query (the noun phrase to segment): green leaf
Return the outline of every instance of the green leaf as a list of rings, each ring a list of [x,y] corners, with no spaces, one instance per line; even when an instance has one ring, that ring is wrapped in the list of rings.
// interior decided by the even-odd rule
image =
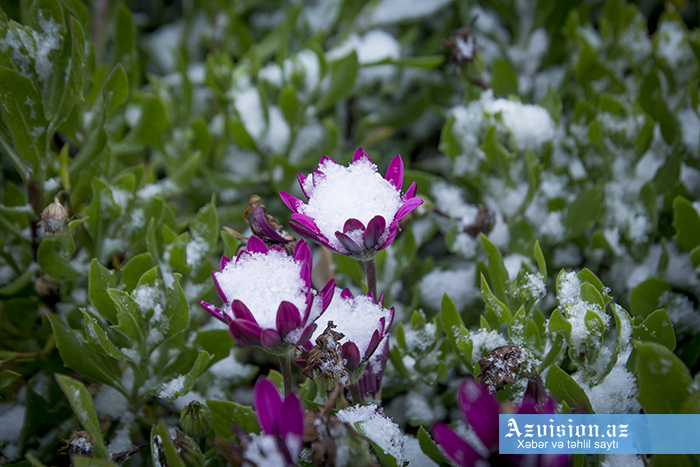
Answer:
[[[167,427],[164,421],[160,419],[160,422],[152,428],[150,441],[152,462],[154,466],[166,465],[170,467],[184,467],[184,466],[172,441]]]
[[[9,370],[3,370],[0,374],[0,390],[9,386],[22,376],[22,375],[13,371]]]
[[[128,79],[125,71],[121,64],[118,63],[104,82],[101,93],[103,98],[103,105],[106,116],[110,116],[118,106],[126,102],[129,92]]]
[[[149,253],[142,253],[131,258],[121,269],[121,282],[124,286],[124,291],[131,292],[136,287],[139,280],[146,271],[153,268],[154,264],[153,260]],[[109,289],[115,287],[113,284]]]
[[[650,313],[640,325],[634,327],[633,335],[635,339],[645,342],[655,342],[664,346],[673,352],[676,346],[675,333],[670,319],[666,310],[661,309]]]
[[[59,318],[52,314],[47,314],[48,318],[52,327],[58,349],[65,366],[72,369],[85,376],[107,384],[116,388],[120,388],[121,370],[116,361],[98,353],[89,346],[81,335],[67,328]]]
[[[604,312],[606,303],[604,301],[602,296],[596,288],[596,287],[588,282],[583,282],[580,287],[581,299],[589,303],[597,306],[600,312]]]
[[[429,69],[435,68],[443,64],[445,60],[445,55],[427,55],[425,56],[404,57],[394,58],[389,57],[376,62],[368,63],[362,66],[368,67],[378,65],[388,64],[398,66],[404,66]]]
[[[109,459],[109,455],[105,447],[99,421],[90,395],[82,383],[71,378],[66,375],[57,374],[55,377],[58,383],[69,402],[72,409],[80,421],[83,428],[88,434],[92,443],[94,456],[99,459]]]
[[[206,259],[207,254],[216,247],[219,229],[218,220],[214,196],[212,196],[211,202],[200,208],[190,226],[189,230],[192,235],[191,242],[198,242],[202,240],[207,243],[208,251],[203,255]],[[187,257],[189,262],[196,259]]]
[[[165,107],[160,96],[153,95],[149,95],[144,97],[140,105],[140,116],[138,120],[122,140],[115,145],[115,152],[120,153],[129,153],[137,151],[146,146],[154,145],[158,145],[160,142],[161,135],[169,125],[169,121]]]
[[[599,216],[600,211],[604,198],[604,191],[602,187],[596,185],[583,190],[576,199],[568,207],[563,219],[563,223],[567,230],[567,238],[573,239],[582,235],[590,228],[594,225]]]
[[[543,277],[543,280],[546,284],[547,276],[547,271],[545,259],[541,249],[538,241],[535,241],[534,254],[538,267],[540,273]]]
[[[549,369],[546,382],[546,386],[555,398],[560,402],[565,401],[571,407],[581,407],[591,414],[595,413],[592,408],[591,404],[584,390],[575,382],[573,378],[556,365],[551,365]]]
[[[46,145],[46,130],[48,123],[45,118],[40,96],[30,79],[11,69],[0,66],[0,108],[4,122],[11,133],[14,144],[14,150],[29,162],[35,174],[43,174],[42,162],[44,157],[44,149]]]
[[[446,334],[448,341],[454,352],[462,363],[471,371],[473,371],[473,365],[471,361],[471,347],[473,344],[470,338],[468,344],[468,352],[465,352],[464,333],[469,334],[465,327],[457,309],[454,303],[446,293],[443,297],[441,314],[442,324]]]
[[[84,32],[79,22],[74,17],[69,17],[70,35],[70,41],[64,40],[62,51],[56,61],[57,68],[51,76],[49,83],[49,92],[46,113],[52,116],[47,133],[51,137],[59,126],[68,116],[76,103],[83,100],[82,90],[84,66]]]
[[[251,407],[238,404],[234,402],[213,400],[207,400],[206,403],[212,414],[212,427],[216,435],[220,436],[226,439],[230,439],[234,434],[231,429],[232,424],[241,428],[245,433],[256,434],[260,433],[260,429],[255,412]]]
[[[330,64],[330,83],[327,91],[321,98],[316,106],[318,114],[330,109],[336,102],[347,97],[351,94],[358,74],[359,66],[356,53],[354,51],[347,56]]]
[[[229,331],[225,329],[210,329],[212,330],[198,331],[194,341],[194,345],[199,347],[212,355],[212,362],[216,362],[228,357],[233,346],[234,342],[230,335]]]
[[[297,114],[299,110],[299,103],[294,89],[291,85],[287,85],[281,92],[279,98],[279,105],[286,119],[290,126],[294,126],[297,120]]]
[[[510,94],[514,95],[518,93],[518,83],[517,76],[513,68],[507,60],[498,56],[494,61],[492,67],[492,83],[491,83],[494,94],[498,96],[506,96]]]
[[[443,463],[447,463],[440,450],[437,445],[428,433],[423,426],[420,426],[417,436],[422,452],[438,465],[442,465]]]
[[[115,359],[122,361],[130,360],[109,338],[106,331],[98,321],[86,311],[81,309],[85,322],[86,335],[89,343],[95,343],[101,347],[106,355]],[[135,361],[134,363],[139,363],[139,361]]]
[[[488,268],[490,279],[497,298],[502,301],[507,301],[507,296],[506,292],[509,276],[500,251],[484,234],[480,234],[481,240],[487,255],[489,267]]]
[[[540,101],[540,106],[546,109],[556,124],[560,123],[563,106],[562,103],[561,98],[557,92],[553,88],[550,83],[547,92]]]
[[[106,289],[115,288],[117,284],[113,272],[101,265],[97,259],[93,259],[91,263],[89,273],[88,290],[90,302],[96,309],[102,317],[115,324],[117,323],[117,309],[114,303],[107,294]]]
[[[144,327],[140,309],[138,305],[129,293],[113,288],[111,288],[106,291],[109,298],[113,301],[116,306],[117,312],[117,318],[118,324],[113,327],[128,337],[137,342],[141,342],[145,339],[144,332]]]
[[[638,342],[634,344],[636,352],[635,371],[639,388],[638,399],[647,414],[674,414],[681,413],[681,409],[689,395],[693,393],[693,380],[687,367],[673,352],[663,345],[653,342]]]
[[[193,387],[197,378],[206,368],[212,357],[207,351],[200,351],[195,362],[187,373],[183,375],[179,375],[161,386],[157,397],[170,401],[172,401],[188,393]]]
[[[489,313],[495,315],[500,324],[509,324],[512,318],[512,314],[506,305],[499,300],[491,291],[485,278],[482,273],[481,278],[481,294],[485,304],[487,317]]]
[[[189,321],[189,315],[188,311],[189,307],[185,294],[179,283],[179,280],[175,280],[171,286],[167,290],[167,302],[164,310],[164,314],[167,318],[168,324],[164,334],[164,341],[186,328]]]
[[[590,269],[585,268],[578,273],[577,272],[577,277],[582,284],[588,283],[588,284],[592,285],[603,299],[604,303],[603,308],[613,299],[609,294],[610,291]],[[597,301],[599,296],[595,295],[595,296],[591,296],[591,298],[595,297]]]
[[[673,221],[673,225],[676,231],[675,240],[684,248],[689,251],[700,245],[700,216],[690,201],[680,196],[674,198],[673,207],[674,214]]]
[[[498,141],[496,126],[491,126],[488,130],[484,139],[484,143],[481,147],[485,154],[487,159],[491,165],[499,174],[504,180],[510,180],[510,164],[509,160],[511,159],[509,151]]]
[[[65,258],[61,250],[61,246],[57,237],[44,237],[39,246],[37,253],[37,261],[42,270],[47,274],[57,280],[62,281],[76,279],[81,277],[81,273],[74,268],[71,261]]]
[[[660,296],[666,292],[671,290],[669,283],[664,280],[654,278],[650,278],[640,283],[632,290],[631,297],[630,308],[633,316],[639,316],[646,317],[656,310],[660,308]]]
[[[93,457],[81,456],[73,455],[75,456],[71,456],[71,462],[74,467],[117,467],[117,465],[109,460],[105,460],[97,459]]]

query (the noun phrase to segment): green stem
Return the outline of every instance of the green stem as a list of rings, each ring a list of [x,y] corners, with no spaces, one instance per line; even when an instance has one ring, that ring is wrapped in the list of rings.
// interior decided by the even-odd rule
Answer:
[[[289,356],[280,355],[279,358],[281,373],[283,378],[284,384],[284,391],[286,395],[292,392],[292,375],[291,360]]]
[[[351,384],[349,387],[350,391],[353,401],[354,404],[358,405],[362,405],[364,401],[361,392],[359,388],[359,384],[356,382]]]
[[[364,263],[367,279],[368,290],[372,295],[375,301],[379,300],[378,299],[377,292],[377,286],[376,267],[374,259],[369,259],[371,260],[364,261]]]

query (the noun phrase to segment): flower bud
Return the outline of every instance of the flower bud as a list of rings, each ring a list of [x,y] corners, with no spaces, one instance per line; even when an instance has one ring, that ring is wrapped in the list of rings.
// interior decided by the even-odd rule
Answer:
[[[58,198],[54,198],[54,201],[43,210],[41,214],[41,223],[40,225],[44,233],[52,234],[56,232],[62,232],[64,227],[66,224],[69,216],[65,208],[59,203]]]
[[[187,435],[195,439],[198,439],[208,433],[212,425],[212,418],[211,413],[208,407],[196,401],[192,401],[182,411],[179,422],[181,427]]]
[[[89,435],[84,431],[77,431],[72,434],[69,440],[64,440],[67,444],[60,450],[63,452],[71,456],[75,455],[92,457],[93,453],[93,447]]]
[[[176,435],[172,439],[174,445],[185,466],[192,467],[204,467],[204,456],[196,441],[190,437],[185,435],[176,429]],[[208,408],[206,413],[209,413]]]

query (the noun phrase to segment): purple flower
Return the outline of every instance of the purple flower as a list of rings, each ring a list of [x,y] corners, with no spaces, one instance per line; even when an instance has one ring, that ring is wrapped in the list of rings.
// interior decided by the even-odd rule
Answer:
[[[272,352],[286,353],[291,346],[305,345],[316,328],[315,320],[323,313],[331,300],[334,288],[334,280],[330,281],[318,295],[311,287],[311,277],[312,255],[307,243],[302,240],[297,243],[292,258],[280,246],[269,247],[257,237],[250,237],[246,249],[240,252],[234,261],[226,257],[222,258],[220,272],[213,271],[214,280],[218,291],[224,302],[222,309],[203,301],[198,303],[213,316],[228,325],[232,337],[240,345],[262,347]]]
[[[544,467],[563,467],[569,464],[569,455],[498,455],[498,417],[500,409],[497,399],[493,396],[487,387],[470,379],[465,381],[459,389],[458,398],[458,404],[467,422],[483,445],[475,446],[464,439],[444,423],[438,422],[433,426],[432,433],[433,438],[447,456],[452,465],[459,467],[472,467],[486,460],[492,465],[510,465],[515,466],[526,465]],[[531,413],[555,413],[554,400],[550,396],[543,401],[535,401],[527,393],[517,411],[518,414]]]
[[[379,251],[389,246],[398,233],[400,220],[423,202],[421,198],[416,197],[416,186],[415,181],[402,196],[401,194],[404,172],[403,161],[398,154],[390,164],[385,178],[381,176],[368,154],[361,147],[354,154],[352,163],[347,167],[339,165],[331,158],[323,156],[319,163],[319,168],[308,177],[298,174],[302,191],[308,200],[307,204],[285,192],[279,193],[285,203],[294,212],[290,226],[306,239],[325,246],[335,252],[364,261],[374,258]]]
[[[394,308],[385,309],[380,302],[376,303],[371,294],[354,297],[349,289],[341,289],[336,287],[333,299],[322,317],[318,321],[319,327],[314,334],[312,340],[319,336],[328,322],[332,321],[336,327],[336,331],[345,335],[340,342],[340,355],[345,362],[345,367],[351,375],[365,362],[371,357],[380,345],[384,345],[394,318]],[[356,375],[357,379],[362,375]]]
[[[271,465],[282,465],[291,466],[296,464],[303,445],[304,423],[304,414],[300,400],[295,393],[288,394],[283,400],[274,384],[262,376],[257,382],[254,389],[254,406],[262,434],[253,438],[246,446],[242,457],[258,466]]]

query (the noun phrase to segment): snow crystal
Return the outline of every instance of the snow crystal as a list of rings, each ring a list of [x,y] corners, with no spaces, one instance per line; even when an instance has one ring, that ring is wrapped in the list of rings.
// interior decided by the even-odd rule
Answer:
[[[526,281],[525,287],[530,293],[534,300],[538,300],[542,298],[546,295],[546,289],[544,280],[544,276],[540,272],[533,274],[528,272],[525,277]]]
[[[586,392],[594,411],[600,414],[627,413],[638,413],[641,408],[640,404],[636,398],[638,391],[636,380],[633,374],[627,371],[623,365],[616,365],[601,383],[591,388],[587,388],[584,383],[582,386]]]
[[[279,65],[273,62],[269,62],[266,66],[260,69],[256,77],[260,80],[265,81],[279,88],[283,87],[283,77],[282,70]]]
[[[156,308],[160,301],[160,289],[154,286],[154,287],[143,285],[133,291],[132,295],[139,307],[142,313],[146,313],[148,311]]]
[[[297,77],[302,77],[304,85],[301,91],[305,94],[314,90],[319,83],[321,72],[320,64],[318,55],[311,50],[306,49],[301,51],[295,56],[284,60],[282,67],[285,76],[288,82],[297,82]]]
[[[607,328],[611,317],[597,304],[590,303],[582,299],[580,291],[581,284],[575,272],[570,272],[565,274],[561,277],[557,295],[563,314],[572,326],[571,337],[575,349],[580,349],[590,332],[586,325],[585,318],[588,311],[596,313],[601,319],[606,329]]]
[[[341,288],[336,288],[332,301],[324,313],[317,321],[318,326],[311,338],[312,342],[325,331],[328,322],[332,321],[338,327],[334,330],[344,334],[344,342],[354,342],[357,346],[363,359],[366,357],[365,353],[375,330],[379,331],[380,335],[387,331],[391,321],[391,311],[375,303],[369,296],[361,295],[354,298],[341,298]],[[386,320],[383,328],[379,322],[381,318]]]
[[[353,218],[358,220],[367,226],[370,220],[378,215],[384,218],[387,226],[392,222],[401,204],[400,194],[393,185],[378,173],[376,165],[362,158],[346,167],[332,162],[324,162],[319,168],[324,176],[308,176],[303,188],[310,198],[308,205],[302,205],[301,211],[314,219],[321,233],[326,237],[333,248],[343,249],[342,245],[335,235],[337,231],[342,231],[346,220]]]
[[[421,449],[418,439],[409,435],[405,435],[403,441],[405,456],[409,461],[409,465],[412,467],[434,467],[438,465],[430,459]]]
[[[397,40],[393,36],[386,32],[381,30],[368,31],[362,38],[353,34],[340,46],[330,51],[326,54],[327,60],[334,61],[349,55],[352,51],[356,52],[359,64],[364,65],[380,61],[389,58],[398,58],[400,55],[400,46]]]
[[[131,440],[131,433],[135,419],[135,415],[130,412],[123,412],[118,427],[115,431],[113,438],[109,441],[109,445],[107,447],[108,452],[113,455],[117,453],[128,451],[133,449],[134,445]]]
[[[508,341],[496,330],[489,331],[485,329],[481,329],[478,331],[472,332],[470,337],[473,344],[472,354],[471,357],[473,362],[478,362],[481,358],[484,355],[495,348],[502,346],[507,345]]]
[[[678,113],[678,120],[681,124],[682,132],[682,138],[683,142],[691,153],[696,154],[700,151],[700,118],[696,112],[691,107],[686,107]]]
[[[185,378],[184,374],[179,376],[166,383],[163,383],[160,387],[158,394],[158,397],[168,399],[173,397],[184,388]]]
[[[421,295],[424,301],[434,308],[438,310],[446,292],[458,308],[462,309],[474,301],[478,292],[475,286],[476,270],[475,265],[471,265],[467,268],[459,268],[451,270],[436,269],[427,274],[421,279],[420,286]]]
[[[263,329],[268,328],[276,329],[276,318],[278,307],[283,300],[294,304],[302,313],[305,308],[306,299],[305,284],[301,277],[301,264],[283,252],[272,249],[268,254],[256,253],[241,256],[238,261],[232,261],[226,265],[223,271],[213,273],[221,289],[228,301],[225,311],[231,315],[230,304],[235,299],[241,300],[248,308]]]
[[[680,23],[673,21],[662,21],[659,26],[656,33],[657,42],[656,43],[656,51],[659,56],[663,57],[672,69],[678,69],[683,62],[693,54],[686,38],[686,32]]]
[[[436,325],[433,323],[427,323],[423,328],[417,329],[410,329],[405,331],[405,340],[406,346],[409,352],[416,350],[422,353],[429,349],[435,342]]]
[[[128,400],[117,390],[107,385],[101,385],[100,388],[93,398],[93,403],[95,407],[97,414],[101,416],[108,415],[113,418],[120,418],[126,414],[129,408]]]
[[[188,243],[186,249],[186,260],[187,264],[194,267],[200,264],[206,254],[209,250],[209,246],[206,240],[202,237],[193,235],[192,239]]]
[[[247,86],[243,85],[239,88],[234,90],[230,93],[234,103],[236,110],[242,119],[242,122],[246,130],[256,141],[261,138],[266,127],[265,118],[260,95],[256,87],[249,84]]]
[[[503,123],[512,133],[516,143],[520,149],[530,148],[536,151],[540,149],[542,145],[551,140],[555,134],[554,122],[548,112],[540,106],[516,102],[505,99],[486,100],[482,98],[484,110],[494,116],[500,113]]]
[[[60,49],[62,41],[61,31],[63,27],[54,21],[48,12],[41,10],[39,12],[39,19],[38,30],[32,30],[31,32],[36,44],[35,59],[35,69],[41,82],[46,83],[50,78],[53,71],[54,63],[53,51]]]
[[[692,302],[687,296],[669,291],[662,294],[659,298],[659,304],[665,308],[671,321],[674,325],[674,330],[679,334],[694,335],[700,333],[700,312],[695,307]]]
[[[358,424],[356,429],[384,450],[385,453],[394,456],[397,460],[399,465],[408,460],[405,455],[403,440],[404,436],[398,426],[390,418],[386,417],[382,410],[375,404],[363,406],[355,406],[349,407],[340,411],[336,414],[336,418],[342,422],[354,427]]]
[[[210,367],[209,370],[218,380],[224,380],[233,382],[235,384],[239,384],[255,376],[257,370],[255,366],[240,363],[232,354],[229,358],[225,358],[219,361]]]

